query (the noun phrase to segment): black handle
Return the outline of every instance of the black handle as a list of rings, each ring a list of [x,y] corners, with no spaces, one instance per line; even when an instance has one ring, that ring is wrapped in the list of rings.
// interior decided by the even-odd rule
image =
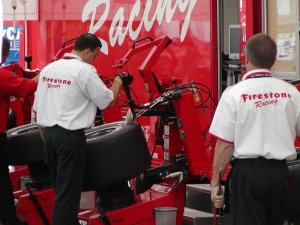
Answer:
[[[224,169],[220,168],[219,175],[219,181],[218,179],[219,184],[217,185],[219,185],[218,194],[219,196],[223,194],[222,191],[223,193],[221,185],[222,179],[222,174],[223,170]]]
[[[126,86],[123,86],[125,92],[128,100],[128,104],[135,118],[136,114],[135,109],[135,105],[131,95],[129,86],[128,85],[124,85]]]
[[[27,68],[31,70],[31,68],[32,56],[31,55],[27,55],[26,57],[25,55],[25,60],[27,64]]]

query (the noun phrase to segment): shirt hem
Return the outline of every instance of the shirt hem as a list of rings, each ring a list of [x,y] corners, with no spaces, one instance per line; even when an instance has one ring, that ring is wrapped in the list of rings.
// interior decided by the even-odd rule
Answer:
[[[230,144],[234,144],[234,142],[226,140],[215,135],[211,133],[210,133],[212,136],[222,141]]]

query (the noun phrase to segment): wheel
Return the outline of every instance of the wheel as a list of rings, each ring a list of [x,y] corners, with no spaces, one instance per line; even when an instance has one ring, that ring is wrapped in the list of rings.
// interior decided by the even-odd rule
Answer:
[[[36,163],[44,162],[45,154],[44,145],[38,130],[38,125],[34,123],[14,128],[7,131],[8,143],[8,154],[10,158],[9,165],[28,165]]]
[[[85,131],[87,142],[87,155],[83,187],[83,191],[93,190],[121,183],[137,176],[150,167],[150,156],[145,138],[142,129],[138,123],[133,123],[125,126],[123,122],[117,122],[96,127]],[[29,165],[43,162],[45,157],[44,145],[39,133],[37,124],[30,124],[12,129],[7,131],[10,160],[10,165]]]
[[[84,191],[93,190],[114,185],[126,181],[135,177],[150,167],[150,156],[145,138],[142,129],[138,123],[132,123],[126,126],[122,123],[118,123],[113,123],[97,127],[86,132],[87,144],[87,156],[83,187]]]

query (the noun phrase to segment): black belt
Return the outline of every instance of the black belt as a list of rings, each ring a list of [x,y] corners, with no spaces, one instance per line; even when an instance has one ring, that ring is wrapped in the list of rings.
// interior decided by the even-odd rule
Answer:
[[[63,130],[67,132],[67,133],[71,133],[81,131],[85,130],[84,129],[80,129],[72,130],[66,129],[58,125],[54,125],[56,126],[49,127],[45,127],[45,130],[48,131]]]
[[[263,157],[260,157],[256,158],[252,158],[238,159],[234,159],[231,163],[232,166],[235,166],[239,164],[249,165],[254,164],[271,164],[286,165],[286,160],[285,160],[267,159]]]

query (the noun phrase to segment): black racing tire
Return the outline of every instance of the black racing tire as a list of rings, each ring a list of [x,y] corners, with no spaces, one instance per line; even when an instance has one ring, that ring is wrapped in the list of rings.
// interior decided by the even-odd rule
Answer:
[[[300,161],[298,158],[297,160],[291,161],[288,162],[288,166],[290,174],[289,173],[290,178],[287,196],[287,215],[289,219],[295,218],[296,216],[300,216],[300,207],[299,203],[300,195],[299,191],[300,187]]]
[[[145,138],[142,130],[139,124],[133,123],[125,126],[123,122],[117,122],[96,127],[85,131],[87,140],[87,155],[83,186],[83,190],[93,190],[111,186],[126,181],[135,177],[150,167],[150,156]],[[8,149],[10,158],[9,165],[29,165],[44,162],[45,154],[44,145],[39,133],[37,124],[28,124],[7,131],[8,141]]]
[[[36,123],[33,123],[17,127],[6,131],[8,142],[8,147],[7,149],[9,157],[9,164],[12,165],[31,165],[29,164],[39,163],[44,161],[45,155],[44,145],[38,129],[38,125]]]
[[[110,186],[132,179],[140,174],[150,167],[150,156],[146,141],[142,129],[138,123],[132,123],[126,126],[125,126],[123,122],[118,122],[97,127],[86,132],[87,144],[87,156],[83,186],[83,191],[94,190]]]

